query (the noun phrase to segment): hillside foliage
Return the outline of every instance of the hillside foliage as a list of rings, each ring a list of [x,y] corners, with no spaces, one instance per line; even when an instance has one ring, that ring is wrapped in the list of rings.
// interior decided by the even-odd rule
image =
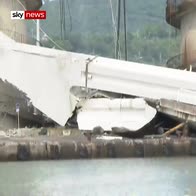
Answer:
[[[66,50],[76,52],[97,55],[114,58],[115,56],[115,30],[112,18],[112,13],[116,22],[117,10],[117,0],[111,0],[112,4],[110,4],[110,0],[68,0],[69,4],[65,4],[65,38],[62,39],[60,31],[60,17],[59,12],[60,8],[59,4],[59,0],[55,0],[51,1],[45,1],[43,8],[47,10],[47,20],[41,22],[41,26],[47,34],[51,37],[62,47]],[[127,4],[126,8],[127,14],[127,35],[128,57],[128,61],[133,61],[158,65],[165,65],[166,61],[173,56],[180,53],[180,39],[179,33],[165,22],[165,7],[166,3],[165,0],[139,0],[135,1],[133,0],[127,0]],[[120,44],[121,48],[120,53],[121,59],[124,59],[124,43],[123,20],[121,20]],[[52,47],[55,45],[49,42],[48,42],[46,47]]]

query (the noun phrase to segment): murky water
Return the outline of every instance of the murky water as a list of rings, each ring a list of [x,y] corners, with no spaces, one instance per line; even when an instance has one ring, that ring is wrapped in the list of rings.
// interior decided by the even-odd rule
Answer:
[[[102,160],[80,160],[68,161],[22,162],[0,163],[0,196],[76,196],[141,196],[171,196],[189,196],[187,195],[196,196],[196,158],[162,158],[160,159],[124,159]]]

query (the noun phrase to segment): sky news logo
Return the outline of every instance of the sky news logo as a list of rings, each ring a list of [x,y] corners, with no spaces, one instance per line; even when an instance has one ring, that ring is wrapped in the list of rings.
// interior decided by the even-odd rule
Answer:
[[[11,19],[14,20],[34,20],[38,19],[45,20],[46,18],[46,11],[42,10],[30,11],[26,10],[28,11],[11,11]]]

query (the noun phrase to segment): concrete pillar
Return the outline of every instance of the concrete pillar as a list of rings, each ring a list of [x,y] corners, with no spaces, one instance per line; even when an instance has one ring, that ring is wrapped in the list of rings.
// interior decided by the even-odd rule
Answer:
[[[19,42],[25,43],[27,40],[27,36],[26,32],[25,21],[23,20],[11,20],[10,13],[10,11],[17,10],[24,10],[22,6],[15,0],[0,0],[0,31],[2,31],[11,38]]]
[[[180,29],[182,37],[181,45],[182,63],[185,67],[185,68],[189,68],[189,65],[193,65],[196,64],[196,13],[196,1],[194,0],[167,0],[166,13],[166,21],[172,26],[176,28]],[[194,68],[196,71],[196,66]]]
[[[193,9],[182,17],[181,22],[181,30],[182,40],[181,44],[183,56],[183,64],[186,66],[193,65],[195,64],[196,66],[196,9]]]
[[[10,11],[18,11],[16,10],[23,11],[24,9],[31,10],[35,10],[39,9],[42,5],[42,0],[20,0],[21,3],[18,2],[20,1],[14,0],[0,0],[0,31],[2,31],[6,34],[13,39],[18,42],[27,43],[25,42],[30,41],[30,37],[28,37],[26,27],[26,21],[22,20],[11,20],[10,17]]]

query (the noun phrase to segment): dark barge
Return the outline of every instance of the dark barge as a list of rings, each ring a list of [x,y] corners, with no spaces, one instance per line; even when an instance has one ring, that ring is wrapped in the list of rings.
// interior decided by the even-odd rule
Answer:
[[[80,159],[93,159],[112,158],[145,157],[161,157],[184,156],[196,156],[196,138],[186,137],[178,137],[174,136],[166,137],[151,137],[140,139],[132,139],[119,137],[105,136],[94,136],[89,140],[86,136],[77,131],[64,130],[60,130],[66,134],[64,136],[59,134],[55,136],[51,134],[48,137],[47,135],[43,136],[13,136],[9,137],[5,136],[0,138],[0,161],[19,161],[42,160],[57,160]],[[32,130],[35,132],[37,130]]]

